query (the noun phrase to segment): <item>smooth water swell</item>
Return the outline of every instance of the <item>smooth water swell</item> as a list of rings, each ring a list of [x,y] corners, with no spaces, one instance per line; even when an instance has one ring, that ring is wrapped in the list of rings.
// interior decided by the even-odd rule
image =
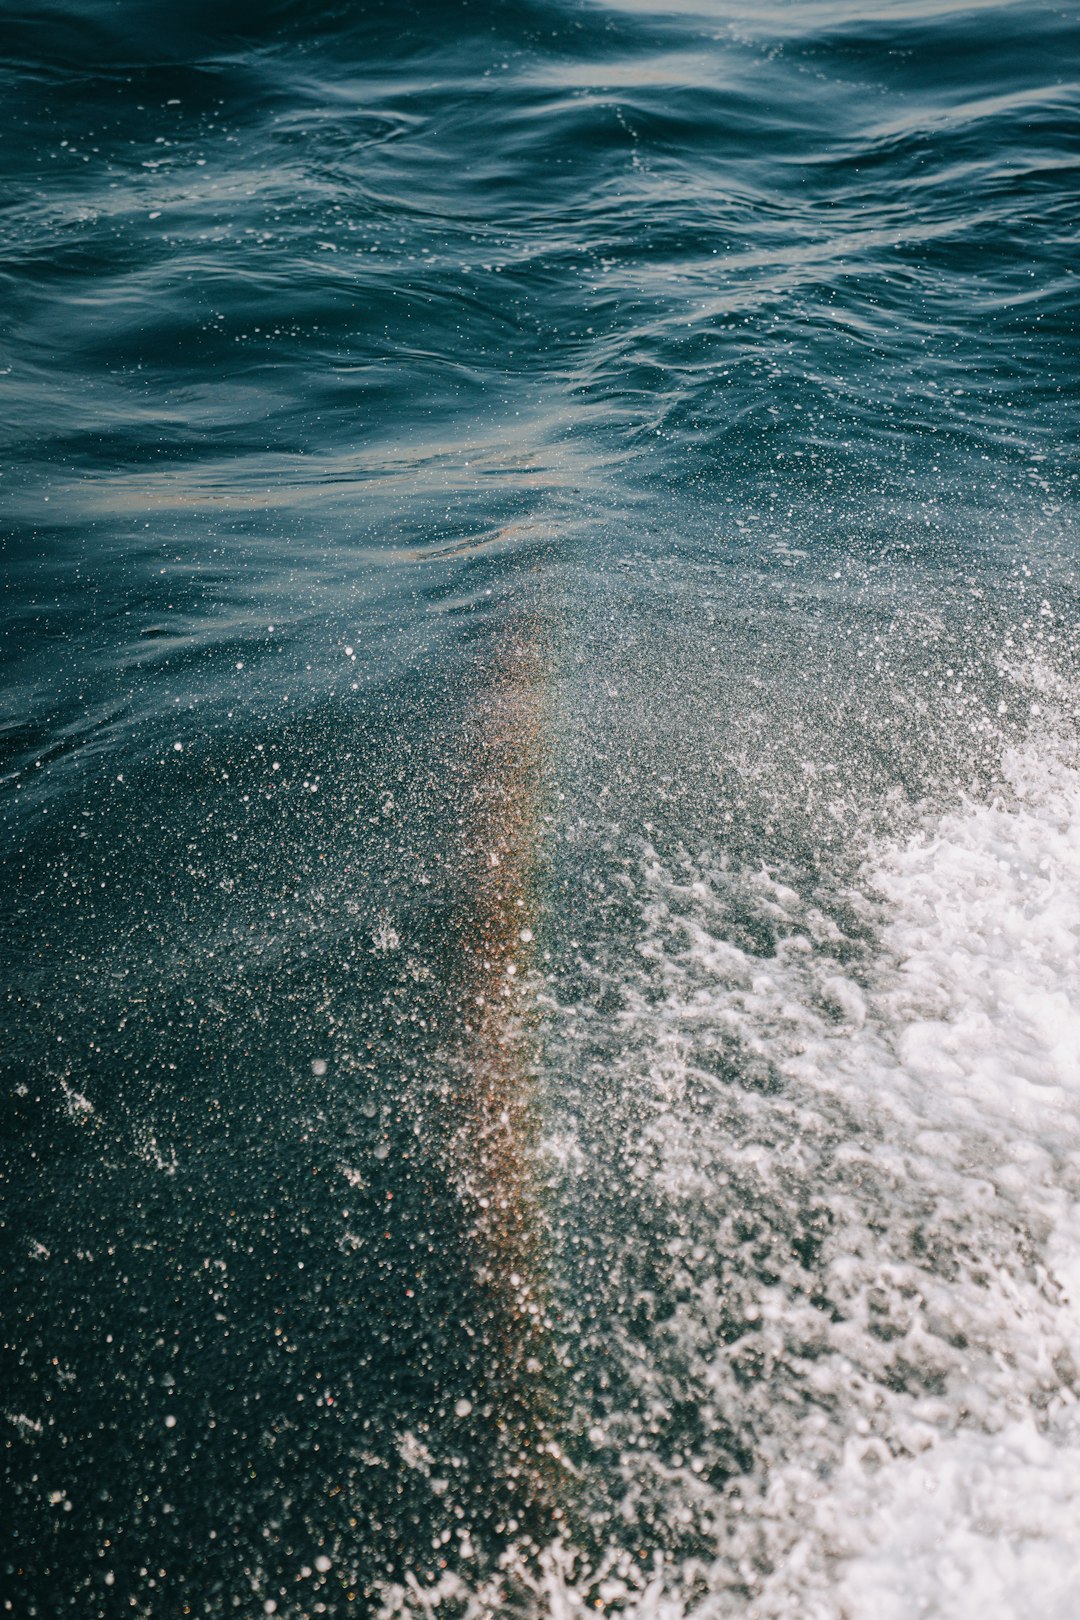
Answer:
[[[1008,3],[574,4],[109,6],[7,6],[0,49],[4,130],[4,952],[8,1027],[4,1087],[5,1601],[29,1615],[553,1614],[1070,1617],[1076,1588],[1078,1239],[1076,435],[1077,19],[1068,7]]]

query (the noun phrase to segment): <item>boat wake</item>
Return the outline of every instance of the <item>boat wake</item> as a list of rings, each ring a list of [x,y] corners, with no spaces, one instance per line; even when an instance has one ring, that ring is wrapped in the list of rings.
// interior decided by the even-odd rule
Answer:
[[[449,1572],[439,1586],[388,1589],[383,1613],[582,1615],[615,1609],[644,1617],[799,1616],[801,1620],[926,1616],[1072,1616],[1080,1583],[1080,1372],[1080,812],[1080,770],[1065,725],[1007,753],[1000,790],[870,846],[854,883],[831,893],[771,871],[731,871],[722,856],[644,853],[633,880],[644,924],[639,959],[614,1013],[606,997],[567,1010],[548,1057],[562,1070],[588,1076],[551,1122],[546,1151],[573,1402],[564,1450],[581,1465],[567,1483],[586,1553],[562,1538],[538,1560],[509,1549],[496,1576],[476,1586]]]

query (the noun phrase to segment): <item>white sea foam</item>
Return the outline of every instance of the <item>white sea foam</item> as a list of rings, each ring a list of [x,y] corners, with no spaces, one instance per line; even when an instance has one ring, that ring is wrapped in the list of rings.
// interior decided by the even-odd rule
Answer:
[[[1064,1614],[1062,1593],[1080,1589],[1080,1563],[1062,1526],[1080,1523],[1080,1458],[1075,1421],[1080,1290],[1080,778],[1069,752],[1048,739],[1006,759],[1007,794],[954,810],[913,838],[871,850],[854,901],[877,935],[874,950],[844,969],[830,950],[831,918],[764,875],[756,881],[782,937],[774,956],[762,961],[733,949],[709,923],[724,889],[704,875],[701,905],[677,922],[658,871],[654,917],[671,983],[666,1020],[693,1047],[692,1026],[703,1019],[733,1030],[743,1049],[767,1059],[783,1084],[767,1106],[726,1118],[706,1149],[692,1152],[697,1175],[724,1161],[725,1128],[751,1202],[783,1230],[783,1162],[829,1205],[831,1231],[822,1248],[818,1283],[837,1316],[807,1359],[798,1278],[759,1292],[764,1387],[793,1410],[800,1375],[822,1396],[824,1410],[750,1425],[759,1468],[756,1530],[766,1529],[758,1615],[1016,1614],[1020,1587],[1038,1573],[1043,1613]],[[721,1408],[739,1402],[740,1391],[720,1373]],[[684,1146],[667,1158],[669,1184],[678,1182]],[[701,1330],[694,1322],[687,1337],[701,1353]]]
[[[965,802],[908,836],[871,846],[854,887],[841,896],[802,892],[773,873],[738,874],[706,856],[665,862],[650,852],[644,864],[647,985],[630,993],[608,1049],[609,1096],[629,1094],[621,1157],[634,1156],[635,1196],[665,1210],[664,1294],[678,1303],[643,1337],[609,1311],[605,1352],[622,1363],[634,1413],[612,1411],[609,1489],[620,1497],[612,1522],[624,1547],[663,1546],[663,1564],[645,1577],[624,1558],[582,1581],[571,1552],[553,1547],[540,1575],[517,1572],[534,1612],[563,1617],[614,1607],[653,1620],[742,1616],[761,1620],[1072,1619],[1080,1586],[1080,812],[1080,771],[1070,744],[1048,735],[1006,757],[1003,788],[990,802]],[[612,1298],[647,1301],[657,1262],[654,1237],[642,1236],[612,1265]],[[498,1612],[498,1591],[471,1592],[451,1576],[422,1606],[448,1602],[476,1615]],[[732,914],[749,906],[774,934],[767,951],[733,944]],[[674,1408],[699,1412],[701,1429],[687,1446],[662,1439]],[[416,1592],[389,1594],[388,1609],[421,1612]],[[610,1122],[589,1153],[619,1152]],[[723,1467],[733,1448],[751,1465]]]

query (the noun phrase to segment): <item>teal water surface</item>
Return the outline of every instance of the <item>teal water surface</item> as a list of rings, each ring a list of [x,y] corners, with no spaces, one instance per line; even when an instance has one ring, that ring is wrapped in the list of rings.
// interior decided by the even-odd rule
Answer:
[[[23,1616],[579,1615],[1067,1617],[1077,1572],[1066,1515],[1080,1504],[1073,1297],[1080,1290],[1076,819],[1080,13],[1038,0],[514,1],[161,5],[9,0],[0,9],[3,204],[4,1106],[5,1601]],[[940,1494],[933,1536],[917,1510],[916,1465]]]

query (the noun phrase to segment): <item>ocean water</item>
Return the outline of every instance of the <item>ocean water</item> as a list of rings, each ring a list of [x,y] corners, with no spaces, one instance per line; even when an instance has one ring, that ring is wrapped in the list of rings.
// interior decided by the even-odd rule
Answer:
[[[43,1620],[239,1616],[558,1620],[1076,1620],[1080,1576],[1080,630],[1078,626],[1080,11],[1040,0],[348,0],[6,1],[1,7],[3,653],[3,1612]]]

